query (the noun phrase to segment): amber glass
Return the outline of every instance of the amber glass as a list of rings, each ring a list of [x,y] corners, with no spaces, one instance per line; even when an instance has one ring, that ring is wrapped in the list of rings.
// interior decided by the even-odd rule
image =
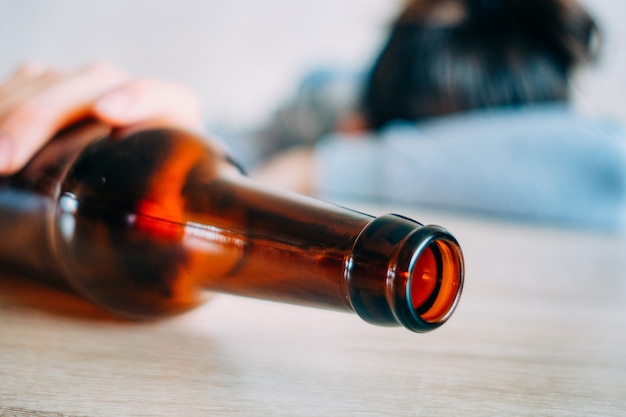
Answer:
[[[133,318],[151,318],[185,311],[204,301],[209,294],[218,292],[351,312],[376,325],[402,325],[418,333],[438,327],[449,318],[457,303],[463,284],[463,259],[457,240],[440,226],[424,226],[399,215],[372,216],[296,194],[266,188],[244,175],[235,163],[213,142],[179,130],[153,129],[119,133],[99,124],[85,124],[56,137],[19,174],[0,180],[0,265],[42,277],[63,280],[85,297],[108,310]]]

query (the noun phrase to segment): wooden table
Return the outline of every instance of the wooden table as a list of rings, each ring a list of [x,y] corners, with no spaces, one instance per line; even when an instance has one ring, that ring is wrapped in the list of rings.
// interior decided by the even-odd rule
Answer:
[[[487,416],[626,416],[626,236],[545,227],[431,213],[413,209],[409,214],[422,221],[444,225],[456,235],[464,248],[467,268],[466,287],[458,310],[449,323],[429,334],[415,334],[400,328],[379,328],[361,322],[358,316],[220,295],[194,312],[163,321],[146,323],[122,322],[71,296],[12,277],[0,278],[0,415],[17,416]]]

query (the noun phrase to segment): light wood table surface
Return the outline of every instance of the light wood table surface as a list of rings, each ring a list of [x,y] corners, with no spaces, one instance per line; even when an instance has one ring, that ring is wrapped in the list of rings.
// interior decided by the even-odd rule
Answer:
[[[0,416],[502,416],[626,416],[626,240],[624,236],[415,211],[407,213],[420,221],[442,224],[457,236],[465,252],[467,270],[465,291],[456,314],[441,328],[426,334],[415,334],[401,328],[382,328],[369,325],[353,315],[220,295],[195,311],[163,321],[139,323],[116,320],[77,298],[13,277],[0,277]]]

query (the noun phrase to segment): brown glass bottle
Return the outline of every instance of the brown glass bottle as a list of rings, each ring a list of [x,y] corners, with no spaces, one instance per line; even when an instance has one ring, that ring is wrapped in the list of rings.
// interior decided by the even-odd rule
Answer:
[[[402,325],[411,330],[421,332],[436,328],[449,318],[457,304],[463,284],[463,258],[456,239],[439,226],[425,226],[398,215],[371,216],[299,195],[266,188],[246,177],[221,149],[211,142],[182,131],[153,129],[122,133],[92,122],[68,131],[51,141],[20,173],[0,180],[0,266],[20,269],[31,274],[62,279],[89,300],[109,310],[133,318],[149,318],[186,311],[204,301],[212,291],[325,308],[356,312],[364,320],[379,325]]]

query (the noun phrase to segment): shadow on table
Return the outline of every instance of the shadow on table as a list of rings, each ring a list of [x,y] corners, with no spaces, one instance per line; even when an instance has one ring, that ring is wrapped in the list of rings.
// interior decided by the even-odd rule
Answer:
[[[113,322],[129,322],[100,308],[77,295],[72,289],[64,285],[51,282],[41,282],[15,272],[11,273],[3,271],[0,274],[0,310],[37,310],[46,313],[60,316],[90,320]]]

